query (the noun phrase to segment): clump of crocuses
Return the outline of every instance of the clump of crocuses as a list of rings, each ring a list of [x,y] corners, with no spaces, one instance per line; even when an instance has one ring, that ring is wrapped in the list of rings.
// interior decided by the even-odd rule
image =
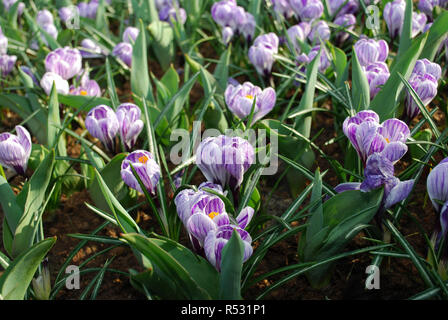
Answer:
[[[13,69],[17,59],[17,56],[13,55],[8,55],[7,52],[8,42],[8,38],[4,35],[2,30],[0,26],[0,74],[4,77],[6,77],[12,70]]]
[[[85,123],[87,129],[92,136],[100,140],[106,147],[110,151],[115,151],[115,138],[118,132],[121,138],[123,148],[127,151],[131,150],[135,144],[138,137],[143,128],[143,122],[140,120],[141,114],[139,107],[131,103],[123,103],[118,107],[116,112],[108,106],[104,105],[100,105],[90,110],[86,118]]]
[[[424,106],[427,106],[434,98],[437,94],[438,81],[441,76],[441,67],[436,63],[431,62],[427,59],[422,59],[417,61],[412,73],[409,79],[409,83],[422,101]],[[412,119],[420,113],[420,109],[409,91],[407,92],[405,103],[405,111],[407,119]]]
[[[389,119],[380,124],[379,117],[374,111],[368,110],[357,112],[355,116],[346,118],[343,124],[343,131],[357,152],[365,165],[369,156],[375,153],[380,153],[392,163],[397,162],[407,151],[406,141],[410,135],[410,131],[406,123],[398,119]]]
[[[256,69],[259,74],[263,76],[270,76],[272,68],[275,59],[274,55],[278,53],[279,39],[276,34],[272,33],[267,34],[261,35],[256,38],[253,44],[250,48],[248,54],[249,59]]]
[[[293,9],[297,16],[299,16],[302,21],[312,21],[317,19],[321,17],[323,13],[324,8],[321,0],[289,0],[291,8]]]
[[[229,84],[227,87],[224,95],[227,106],[238,118],[245,119],[250,115],[253,107],[253,114],[252,123],[254,123],[263,117],[272,110],[275,105],[276,99],[276,94],[274,89],[270,87],[263,90],[260,87],[256,86],[249,82],[245,82],[241,85],[237,85]]]
[[[5,167],[13,170],[19,174],[24,175],[26,171],[28,162],[31,152],[32,144],[30,135],[28,131],[22,126],[19,125],[15,127],[16,135],[7,132],[0,134],[0,164]]]
[[[131,188],[143,193],[143,191],[138,181],[133,172],[132,167],[134,168],[139,177],[146,189],[149,193],[153,194],[155,193],[157,184],[160,178],[161,172],[159,166],[155,160],[153,155],[149,151],[143,150],[136,150],[128,155],[123,161],[121,167],[121,176],[124,182]]]
[[[252,240],[248,232],[244,230],[251,220],[254,214],[254,209],[251,207],[245,207],[234,220],[230,216],[226,211],[224,202],[216,195],[207,192],[202,188],[208,188],[224,196],[221,186],[208,182],[200,184],[198,191],[191,189],[184,189],[176,196],[175,201],[178,214],[187,231],[194,249],[199,254],[204,255],[215,268],[220,271],[223,248],[232,235],[233,230],[237,231],[243,241],[244,247],[244,262],[250,257],[253,251],[251,244]]]
[[[255,29],[255,20],[252,14],[246,12],[244,8],[240,6],[238,6],[235,0],[222,0],[213,4],[211,10],[211,14],[214,21],[221,26],[223,42],[227,45],[234,36],[242,34],[247,41],[251,41],[254,35]]]
[[[253,146],[245,139],[238,137],[232,137],[221,135],[217,137],[209,137],[203,140],[198,147],[196,154],[196,163],[198,167],[202,172],[208,181],[223,186],[228,186],[235,191],[242,183],[244,174],[254,162],[255,158],[255,154]]]

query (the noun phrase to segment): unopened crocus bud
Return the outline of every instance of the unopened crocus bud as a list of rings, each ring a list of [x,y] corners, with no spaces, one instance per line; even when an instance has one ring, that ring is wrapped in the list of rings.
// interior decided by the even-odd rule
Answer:
[[[290,0],[290,5],[296,14],[300,17],[302,21],[311,21],[319,18],[322,16],[324,8],[321,0]]]
[[[129,154],[123,161],[121,167],[121,176],[124,182],[131,188],[143,193],[143,191],[138,181],[133,172],[132,167],[134,168],[138,176],[141,180],[146,189],[149,193],[153,194],[155,193],[157,184],[160,178],[161,172],[159,166],[154,159],[153,155],[149,152],[145,150],[138,150]]]
[[[15,64],[17,60],[17,56],[13,55],[12,55],[2,54],[4,55],[0,55],[0,74],[4,77],[5,77],[10,74],[13,69]]]
[[[171,25],[171,19],[173,19],[178,22],[184,25],[187,19],[187,15],[185,9],[181,8],[177,8],[177,12],[175,7],[173,6],[167,6],[160,10],[159,13],[159,18],[161,21],[165,21],[170,23]]]
[[[30,68],[26,66],[20,66],[20,69],[32,79],[34,84],[37,86],[39,86],[39,82],[38,82],[36,77]]]
[[[109,151],[113,151],[115,148],[115,137],[119,129],[119,125],[117,117],[114,111],[109,107],[105,105],[99,105],[89,111],[85,120],[85,125],[90,134],[94,137],[98,139],[107,147]]]
[[[81,54],[78,49],[72,48],[67,46],[63,48],[59,48],[51,52],[46,56],[45,61],[45,67],[47,72],[53,72],[59,75],[66,80],[70,79],[75,76],[81,71],[82,65],[82,58]]]
[[[439,5],[439,0],[419,0],[418,5],[418,9],[423,12],[430,18],[432,19],[433,15],[433,8]]]
[[[373,99],[380,90],[382,85],[384,85],[389,78],[390,74],[387,65],[383,62],[376,62],[369,65],[365,68],[365,73],[369,84],[370,92],[370,99]]]
[[[353,30],[356,23],[356,17],[352,14],[345,14],[343,15],[338,15],[334,21],[333,23],[342,27],[346,29],[347,30]],[[337,34],[337,40],[340,44],[344,42],[349,38],[350,34],[347,32],[342,31]]]
[[[88,3],[86,2],[82,2],[77,5],[79,11],[79,15],[82,17],[90,18],[91,19],[95,19],[99,3],[93,0]]]
[[[214,21],[222,27],[230,26],[233,22],[234,16],[234,11],[237,6],[235,0],[223,0],[214,3],[211,8],[211,14]]]
[[[324,42],[330,39],[330,29],[328,25],[325,21],[321,20],[316,23],[313,26],[308,36],[308,38],[312,44],[317,44],[323,41]]]
[[[388,45],[387,45],[386,41],[382,40],[377,40],[365,38],[362,38],[356,42],[354,46],[355,51],[358,59],[361,66],[366,66],[375,62],[383,62],[387,59],[389,51]]]
[[[207,138],[201,142],[197,150],[196,157],[196,163],[208,181],[226,186],[227,185],[234,190],[238,188],[242,183],[244,174],[254,162],[255,156],[254,148],[249,142],[239,137],[229,137],[221,134],[220,136]]]
[[[54,39],[57,39],[58,33],[58,31],[55,25],[53,24],[46,24],[42,26],[42,28],[43,30]],[[48,42],[47,39],[44,34],[41,34],[41,38],[44,43],[48,46]]]
[[[8,42],[8,38],[3,34],[1,27],[0,28],[0,55],[3,55],[7,53]]]
[[[420,59],[416,61],[412,74],[419,74],[423,75],[428,73],[432,75],[438,81],[441,77],[441,68],[439,64],[435,63],[432,62],[425,58],[424,59]]]
[[[118,58],[122,61],[130,68],[132,63],[132,58],[133,48],[131,44],[124,42],[120,42],[122,43],[119,43],[113,48],[112,55]]]
[[[252,255],[253,251],[251,244],[252,239],[249,233],[241,228],[230,225],[224,225],[219,227],[215,230],[211,230],[207,235],[204,241],[204,249],[207,259],[219,272],[221,269],[222,251],[224,247],[230,239],[234,230],[238,233],[242,240],[244,247],[243,263]]]
[[[412,74],[409,80],[409,83],[414,90],[422,101],[424,106],[427,106],[434,98],[437,94],[437,86],[438,86],[436,78],[427,72],[426,74]],[[420,110],[417,104],[414,100],[411,94],[407,92],[405,103],[405,110],[407,115],[409,119],[412,119],[420,113]]]
[[[248,53],[249,59],[256,69],[259,74],[266,76],[270,74],[275,59],[274,56],[278,51],[278,47],[279,41],[278,37],[273,33],[269,33],[267,34],[261,35],[256,38],[253,45],[250,48]]]
[[[294,48],[290,48],[290,50],[294,50],[293,52],[296,54],[300,54],[302,49],[301,48],[300,42],[302,42],[306,41],[306,37],[305,32],[301,26],[300,25],[297,25],[290,27],[287,31],[288,38],[291,43],[293,47]],[[288,45],[289,47],[289,41],[288,43],[287,41]]]
[[[12,169],[19,174],[24,175],[26,171],[28,162],[31,152],[32,144],[30,135],[28,131],[22,126],[19,125],[15,127],[16,135],[7,132],[0,134],[0,164],[5,167]]]
[[[50,273],[47,260],[44,260],[42,270],[41,268],[41,273],[37,278],[33,279],[32,278],[32,283],[35,296],[36,300],[49,300],[51,292],[51,280]]]
[[[81,41],[81,45],[82,49],[79,49],[80,52],[83,58],[93,58],[100,57],[102,52],[102,51],[98,44],[96,44],[93,40],[86,38]]]
[[[317,45],[312,48],[308,54],[303,53],[301,54],[297,57],[297,61],[301,64],[303,64],[307,65],[312,62],[312,61],[318,54],[320,50],[321,52],[319,64],[318,70],[323,73],[330,66],[331,62],[326,50],[319,45]],[[300,71],[305,72],[305,67]]]
[[[276,99],[276,94],[274,89],[269,87],[263,90],[259,87],[255,86],[250,82],[246,82],[242,85],[238,84],[237,86],[232,85],[228,85],[224,94],[226,103],[229,108],[238,118],[243,119],[247,118],[254,107],[252,123],[254,123],[263,117],[272,110],[275,105]]]
[[[224,27],[222,30],[222,40],[225,45],[229,45],[227,44],[230,43],[230,42],[234,34],[233,29],[229,27]]]
[[[53,72],[46,72],[42,77],[40,83],[40,85],[47,95],[50,95],[52,88],[54,82],[57,93],[62,94],[68,94],[69,92],[69,86],[68,81],[64,79],[60,76],[57,74]]]
[[[357,0],[329,0],[329,10],[331,15],[336,17],[347,14],[356,14],[359,8],[359,5]]]
[[[412,17],[412,26],[411,37],[414,37],[424,30],[425,26],[426,26],[427,18],[425,14],[423,13],[421,13],[413,12]]]
[[[3,0],[3,5],[5,9],[5,10],[9,12],[10,8],[18,1],[16,0]],[[18,12],[18,16],[21,16],[25,7],[25,4],[22,2],[21,1],[18,5],[17,12]]]
[[[240,24],[238,29],[245,39],[249,42],[254,38],[256,23],[255,19],[252,14],[249,13],[249,12],[245,12],[246,16],[244,23]]]
[[[64,24],[66,24],[68,20],[69,21],[74,18],[77,13],[77,9],[76,11],[75,7],[63,7],[58,10],[59,17]]]
[[[127,27],[123,33],[123,34],[122,38],[123,42],[132,43],[130,44],[134,43],[139,33],[139,29],[134,27],[130,27],[132,26],[128,27]]]
[[[389,32],[390,37],[393,38],[397,37],[401,32],[402,27],[404,20],[404,16],[406,5],[405,0],[395,0],[386,4],[383,12],[383,16],[386,22]]]
[[[46,9],[39,11],[36,16],[36,23],[41,26],[43,26],[47,24],[54,24],[54,20],[52,15],[51,12]]]
[[[116,113],[119,124],[119,132],[122,143],[124,147],[127,151],[131,150],[135,144],[137,140],[138,136],[142,130],[144,125],[141,119],[141,112],[140,108],[136,105],[131,103],[122,103],[117,109]]]
[[[291,6],[290,5],[289,0],[271,0],[271,1],[273,5],[274,11],[283,16],[287,19],[289,19],[295,15],[295,14]]]

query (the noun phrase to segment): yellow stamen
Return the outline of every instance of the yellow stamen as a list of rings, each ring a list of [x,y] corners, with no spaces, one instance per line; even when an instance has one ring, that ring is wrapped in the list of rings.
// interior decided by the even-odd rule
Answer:
[[[87,91],[83,90],[81,90],[80,93],[80,95],[85,96],[87,95]]]
[[[249,94],[248,93],[245,97],[249,99],[254,99],[254,96]]]
[[[389,143],[390,143],[390,140],[387,138],[385,138],[386,142]]]
[[[213,219],[220,214],[217,212],[212,212],[207,215],[212,219]]]
[[[143,156],[139,158],[138,159],[139,162],[144,164],[145,163],[150,159],[146,156]]]

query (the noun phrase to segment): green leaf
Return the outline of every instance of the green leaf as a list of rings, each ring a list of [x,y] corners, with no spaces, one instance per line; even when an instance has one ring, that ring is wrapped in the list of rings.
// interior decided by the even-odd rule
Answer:
[[[429,30],[428,40],[427,40],[423,49],[420,55],[419,59],[427,58],[428,60],[433,61],[442,43],[446,37],[448,33],[448,10],[444,10],[436,19],[432,25]]]
[[[174,37],[173,30],[168,22],[162,21],[153,21],[148,27],[149,32],[152,38],[151,45],[158,60],[163,70],[166,70],[170,65],[174,58]]]
[[[220,90],[224,91],[226,89],[229,76],[229,68],[231,52],[231,43],[228,47],[221,55],[218,63],[213,74],[216,79],[218,84],[220,88]]]
[[[232,236],[222,250],[220,281],[220,287],[219,298],[222,300],[241,300],[241,275],[244,256],[244,243],[236,230],[233,230]]]
[[[16,197],[13,191],[4,177],[0,175],[0,203],[2,207],[5,218],[8,222],[9,227],[13,231],[15,230],[23,211],[17,203],[16,201]]]
[[[61,103],[76,109],[82,109],[88,112],[92,108],[98,105],[102,104],[110,106],[112,102],[108,99],[100,97],[93,97],[77,95],[66,95],[58,94],[58,101]]]
[[[355,50],[353,48],[352,53],[352,93],[353,105],[356,110],[363,110],[368,109],[370,102],[370,90],[368,81],[366,75],[363,70],[360,64]]]
[[[315,175],[314,182],[314,186],[312,192],[310,203],[312,204],[317,203],[311,208],[310,212],[311,216],[310,215],[309,225],[306,230],[306,239],[308,243],[313,235],[314,236],[317,232],[321,230],[323,226],[323,214],[322,199],[321,201],[322,195],[322,181],[321,176],[319,170],[316,170]]]
[[[46,239],[34,245],[19,256],[12,262],[0,278],[0,294],[4,300],[23,300],[27,290],[39,265],[56,241],[56,237],[52,238]]]
[[[399,48],[396,56],[400,56],[407,51],[410,47],[412,43],[412,21],[413,5],[413,1],[411,0],[405,0],[406,2],[403,25],[402,26],[402,30],[400,34],[400,39]],[[393,64],[398,61],[395,58],[394,61],[391,67],[393,67]]]

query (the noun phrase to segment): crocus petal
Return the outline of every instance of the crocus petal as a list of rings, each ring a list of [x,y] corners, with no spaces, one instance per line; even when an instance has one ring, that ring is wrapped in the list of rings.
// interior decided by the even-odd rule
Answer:
[[[403,181],[398,183],[390,192],[386,197],[384,206],[386,209],[391,207],[393,205],[407,198],[411,191],[414,184],[414,180],[406,180],[408,181]]]
[[[217,225],[213,222],[213,220],[207,216],[203,214],[193,214],[188,220],[186,227],[189,233],[190,233],[199,240],[202,245],[208,233],[212,230],[217,229]]]
[[[393,163],[394,163],[401,159],[407,151],[408,149],[407,145],[401,142],[397,141],[393,142],[391,142],[387,144],[386,145],[382,152],[383,155]]]

